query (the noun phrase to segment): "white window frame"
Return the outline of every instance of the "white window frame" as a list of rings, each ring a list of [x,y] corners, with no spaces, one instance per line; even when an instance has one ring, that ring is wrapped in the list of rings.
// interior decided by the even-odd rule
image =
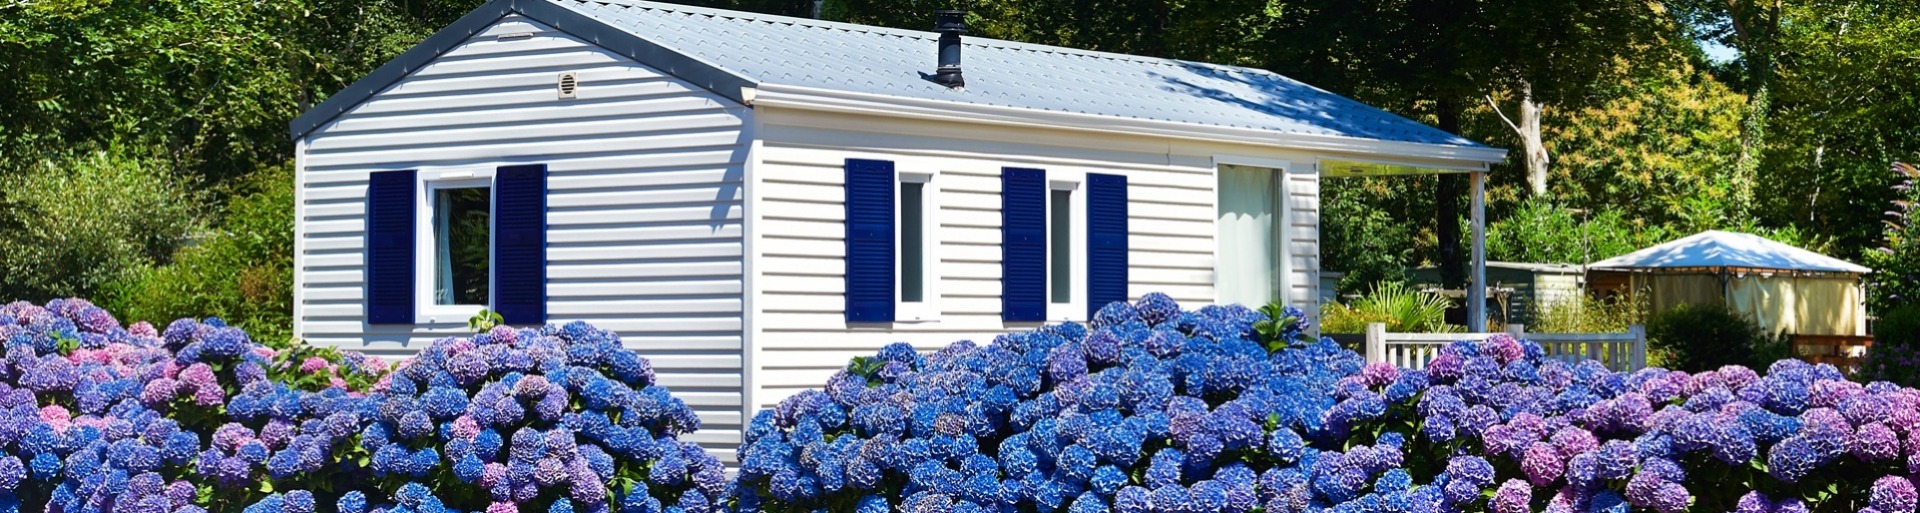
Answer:
[[[895,322],[936,322],[939,316],[938,261],[937,249],[940,245],[939,232],[939,183],[935,172],[896,171],[894,186],[895,234]],[[903,300],[904,288],[899,286],[904,267],[903,224],[898,220],[903,220],[902,183],[922,183],[921,207],[922,211],[922,302],[908,302]],[[896,161],[896,166],[902,165]]]
[[[1290,174],[1294,173],[1295,164],[1291,160],[1239,155],[1214,155],[1212,186],[1218,189],[1220,168],[1229,165],[1269,169],[1275,173],[1276,189],[1275,237],[1278,280],[1275,300],[1281,300],[1284,304],[1298,306],[1292,301],[1293,271],[1292,246],[1293,242]],[[1217,190],[1210,196],[1213,231],[1211,235],[1216,238],[1213,245],[1215,267],[1214,276],[1215,304],[1226,304],[1219,296],[1223,281],[1229,279],[1219,271],[1222,253],[1220,246],[1218,220],[1219,213],[1218,194]],[[1253,309],[1266,305],[1243,305]],[[1317,282],[1314,282],[1315,293],[1317,301]]]
[[[418,173],[420,182],[417,191],[415,261],[413,272],[415,284],[415,323],[430,324],[464,322],[483,309],[491,309],[494,300],[492,282],[494,269],[492,252],[498,247],[490,226],[489,229],[489,297],[486,305],[438,305],[434,299],[435,275],[434,271],[437,239],[433,234],[434,196],[437,191],[448,189],[487,187],[490,193],[489,205],[491,210],[497,210],[497,192],[494,181],[496,170],[491,167],[463,167],[440,170],[422,170]]]
[[[1047,321],[1052,322],[1081,321],[1087,320],[1087,234],[1085,173],[1080,171],[1048,169],[1047,173],[1048,183],[1045,202],[1045,222],[1047,227],[1046,250],[1048,257],[1046,268],[1046,283]],[[1069,270],[1072,296],[1070,302],[1060,303],[1053,302],[1053,221],[1054,205],[1053,192],[1062,190],[1071,191],[1071,204],[1068,208],[1070,219],[1068,223],[1073,231],[1068,242],[1071,259]]]

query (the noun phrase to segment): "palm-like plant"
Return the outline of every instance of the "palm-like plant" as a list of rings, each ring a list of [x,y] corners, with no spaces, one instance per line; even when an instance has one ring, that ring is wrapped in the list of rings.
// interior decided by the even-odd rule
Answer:
[[[1349,304],[1329,303],[1323,307],[1322,324],[1325,331],[1340,333],[1356,333],[1364,331],[1366,323],[1384,323],[1390,332],[1457,332],[1462,328],[1445,323],[1446,310],[1451,306],[1451,301],[1439,294],[1417,290],[1404,283],[1395,281],[1384,281],[1375,284],[1366,294]]]

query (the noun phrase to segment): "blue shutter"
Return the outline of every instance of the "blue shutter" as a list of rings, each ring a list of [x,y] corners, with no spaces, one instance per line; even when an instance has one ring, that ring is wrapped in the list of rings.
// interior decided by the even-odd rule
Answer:
[[[1002,211],[1003,321],[1044,321],[1046,313],[1047,268],[1046,211],[1047,185],[1045,171],[1036,169],[1004,168],[1002,176]]]
[[[541,325],[546,323],[546,252],[547,170],[544,164],[506,166],[498,168],[494,183],[494,208],[492,213],[494,245],[492,280],[493,309],[510,325]]]
[[[370,175],[367,196],[365,263],[366,317],[369,324],[414,324],[416,228],[418,203],[417,173],[413,170],[376,172]]]
[[[1110,303],[1128,300],[1128,198],[1126,177],[1121,175],[1089,174],[1087,178],[1086,218],[1087,222],[1087,272],[1088,316],[1089,320],[1102,307]]]
[[[847,322],[892,322],[895,318],[895,251],[894,164],[889,161],[847,159],[845,163],[846,253],[846,297],[845,314]]]

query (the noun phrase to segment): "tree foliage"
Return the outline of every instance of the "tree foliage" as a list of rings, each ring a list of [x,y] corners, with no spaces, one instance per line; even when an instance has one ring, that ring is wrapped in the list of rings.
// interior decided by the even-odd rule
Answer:
[[[1920,307],[1920,222],[1915,222],[1920,216],[1920,185],[1920,167],[1897,162],[1892,168],[1899,181],[1892,188],[1898,195],[1898,199],[1891,203],[1881,226],[1884,231],[1882,244],[1867,254],[1867,263],[1877,271],[1868,277],[1868,304],[1877,311],[1886,312],[1905,305]]]
[[[142,266],[166,261],[172,248],[188,238],[197,225],[197,206],[204,195],[188,185],[186,179],[169,169],[162,158],[133,149],[120,147],[97,150],[88,150],[35,162],[0,190],[0,210],[12,215],[0,219],[0,285],[15,299],[45,300],[72,293],[92,293],[111,282],[124,278]]]
[[[217,226],[204,235],[196,244],[180,249],[169,264],[135,268],[109,286],[102,303],[130,318],[151,319],[215,316],[255,334],[262,341],[280,341],[291,335],[293,222],[293,186],[290,167],[280,166],[251,175],[243,182]]]

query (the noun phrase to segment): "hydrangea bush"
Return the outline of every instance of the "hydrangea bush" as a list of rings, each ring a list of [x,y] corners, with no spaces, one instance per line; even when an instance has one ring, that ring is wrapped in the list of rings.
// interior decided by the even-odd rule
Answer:
[[[127,513],[368,513],[443,513],[486,509],[494,513],[535,507],[554,512],[605,511],[624,503],[623,511],[713,511],[727,491],[718,461],[677,437],[698,428],[698,418],[654,381],[648,361],[620,347],[618,337],[583,324],[520,330],[501,328],[469,338],[446,338],[391,371],[383,361],[357,353],[298,345],[264,346],[216,319],[181,319],[159,330],[143,322],[124,327],[109,313],[83,300],[67,299],[40,306],[20,302],[0,306],[0,341],[5,351],[0,380],[0,512]]]
[[[370,398],[372,422],[358,438],[382,495],[390,493],[399,503],[386,509],[393,513],[441,513],[448,508],[504,513],[519,511],[658,513],[706,513],[720,510],[727,484],[724,465],[695,444],[677,439],[698,429],[701,421],[683,402],[656,384],[650,362],[622,348],[617,336],[581,322],[535,331],[497,327],[471,338],[441,339],[377,384]],[[341,506],[341,513],[367,512],[365,497],[355,496]]]
[[[1067,323],[1000,337],[987,345],[963,341],[926,355],[898,343],[852,363],[820,390],[803,392],[756,416],[746,435],[736,490],[738,511],[975,512],[981,511],[1242,513],[1247,512],[1392,512],[1865,511],[1879,513],[1916,511],[1912,475],[1920,469],[1920,392],[1884,383],[1852,384],[1830,366],[1782,360],[1762,375],[1742,366],[1695,374],[1652,369],[1620,374],[1591,361],[1570,363],[1548,358],[1537,344],[1504,336],[1449,345],[1423,371],[1373,364],[1327,340],[1264,348],[1252,327],[1268,316],[1233,306],[1183,312],[1167,297],[1153,293],[1134,305],[1110,304],[1086,327]]]

